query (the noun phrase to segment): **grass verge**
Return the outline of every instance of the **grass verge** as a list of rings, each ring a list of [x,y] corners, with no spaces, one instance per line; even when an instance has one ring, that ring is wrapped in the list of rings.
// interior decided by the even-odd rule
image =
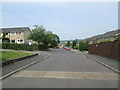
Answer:
[[[0,51],[0,52],[2,55],[1,59],[2,57],[2,61],[10,60],[13,59],[25,56],[30,55],[32,55],[32,53],[29,53],[17,51]]]

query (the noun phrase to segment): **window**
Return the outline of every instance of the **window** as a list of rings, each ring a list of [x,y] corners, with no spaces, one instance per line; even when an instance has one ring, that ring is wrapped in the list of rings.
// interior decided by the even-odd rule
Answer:
[[[5,34],[8,35],[8,33]]]
[[[12,38],[11,42],[14,43],[15,43],[15,39],[13,40]]]
[[[23,42],[23,40],[20,40],[20,42]]]
[[[22,32],[18,32],[16,33],[20,35],[21,33]]]
[[[13,35],[17,34],[15,32],[11,32],[12,36]]]

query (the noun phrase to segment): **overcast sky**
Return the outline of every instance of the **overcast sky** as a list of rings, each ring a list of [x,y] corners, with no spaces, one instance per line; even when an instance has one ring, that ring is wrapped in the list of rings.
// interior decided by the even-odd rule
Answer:
[[[44,2],[20,2],[22,3],[15,2],[7,3],[9,2],[6,2],[2,3],[2,9],[1,14],[2,12],[2,24],[0,23],[1,26],[0,27],[18,27],[25,26],[23,27],[29,26],[27,27],[33,28],[33,25],[37,24],[38,25],[44,25],[44,27],[48,30],[52,31],[57,34],[59,35],[62,40],[75,39],[82,39],[95,35],[103,33],[114,30],[118,28],[118,3],[116,2],[74,2],[76,3],[70,2],[55,2],[57,3],[52,2],[48,3],[49,2],[42,3]]]

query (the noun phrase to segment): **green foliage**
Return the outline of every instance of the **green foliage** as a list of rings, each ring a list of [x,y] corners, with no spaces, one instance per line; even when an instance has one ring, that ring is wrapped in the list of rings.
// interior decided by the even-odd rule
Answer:
[[[71,48],[72,48],[72,46],[68,46]]]
[[[73,48],[78,50],[79,48],[79,46],[76,46]]]
[[[79,42],[79,50],[81,51],[88,50],[88,43],[86,42],[81,42],[83,41]]]
[[[39,26],[39,25],[35,25],[34,27],[36,27],[32,31],[31,35],[28,37],[28,39],[32,39],[34,41],[38,42],[39,46],[40,46],[40,43],[42,47],[48,48],[49,47],[49,43],[51,45],[51,47],[56,47],[58,45],[58,43],[60,43],[60,39],[59,39],[59,36],[57,36],[56,34],[53,34],[51,31],[46,31],[46,29],[45,28],[43,28],[43,25]],[[38,48],[41,49],[41,47]],[[42,43],[42,44],[41,43]]]
[[[12,59],[21,57],[29,55],[31,55],[31,53],[22,52],[16,51],[4,51],[0,52],[2,53],[2,59],[1,57],[2,61],[4,61]]]
[[[106,39],[105,40],[101,40],[100,43],[109,42],[112,40]]]
[[[71,46],[71,42],[69,40],[66,45],[67,46],[69,46],[67,47]]]
[[[120,41],[120,35],[118,35],[115,40],[116,41]]]
[[[1,46],[0,48],[7,49],[8,49],[8,48],[10,44],[11,43],[6,42],[2,43],[1,44],[2,48]]]
[[[52,41],[54,42],[51,42],[50,48],[53,48],[58,46],[58,43],[56,41]]]
[[[2,47],[0,47],[0,48],[5,49],[9,49],[20,50],[24,50],[29,51],[38,50],[38,45],[36,44],[29,45],[27,44],[22,44],[12,43],[8,43],[4,42],[6,43],[2,43]]]
[[[76,45],[76,41],[74,41],[73,40],[72,45],[73,50]]]
[[[38,46],[38,50],[47,50],[48,48],[48,46],[39,44]]]

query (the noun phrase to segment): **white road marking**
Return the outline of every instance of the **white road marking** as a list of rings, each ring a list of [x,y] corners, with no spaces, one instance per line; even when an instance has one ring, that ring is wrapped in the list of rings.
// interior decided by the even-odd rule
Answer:
[[[33,78],[56,78],[71,79],[86,79],[101,80],[118,80],[118,74],[114,73],[107,73],[93,72],[66,72],[58,71],[60,72],[56,71],[26,71],[28,70],[24,71],[26,70],[19,72],[11,76],[14,77],[26,77],[30,78],[28,77]]]

